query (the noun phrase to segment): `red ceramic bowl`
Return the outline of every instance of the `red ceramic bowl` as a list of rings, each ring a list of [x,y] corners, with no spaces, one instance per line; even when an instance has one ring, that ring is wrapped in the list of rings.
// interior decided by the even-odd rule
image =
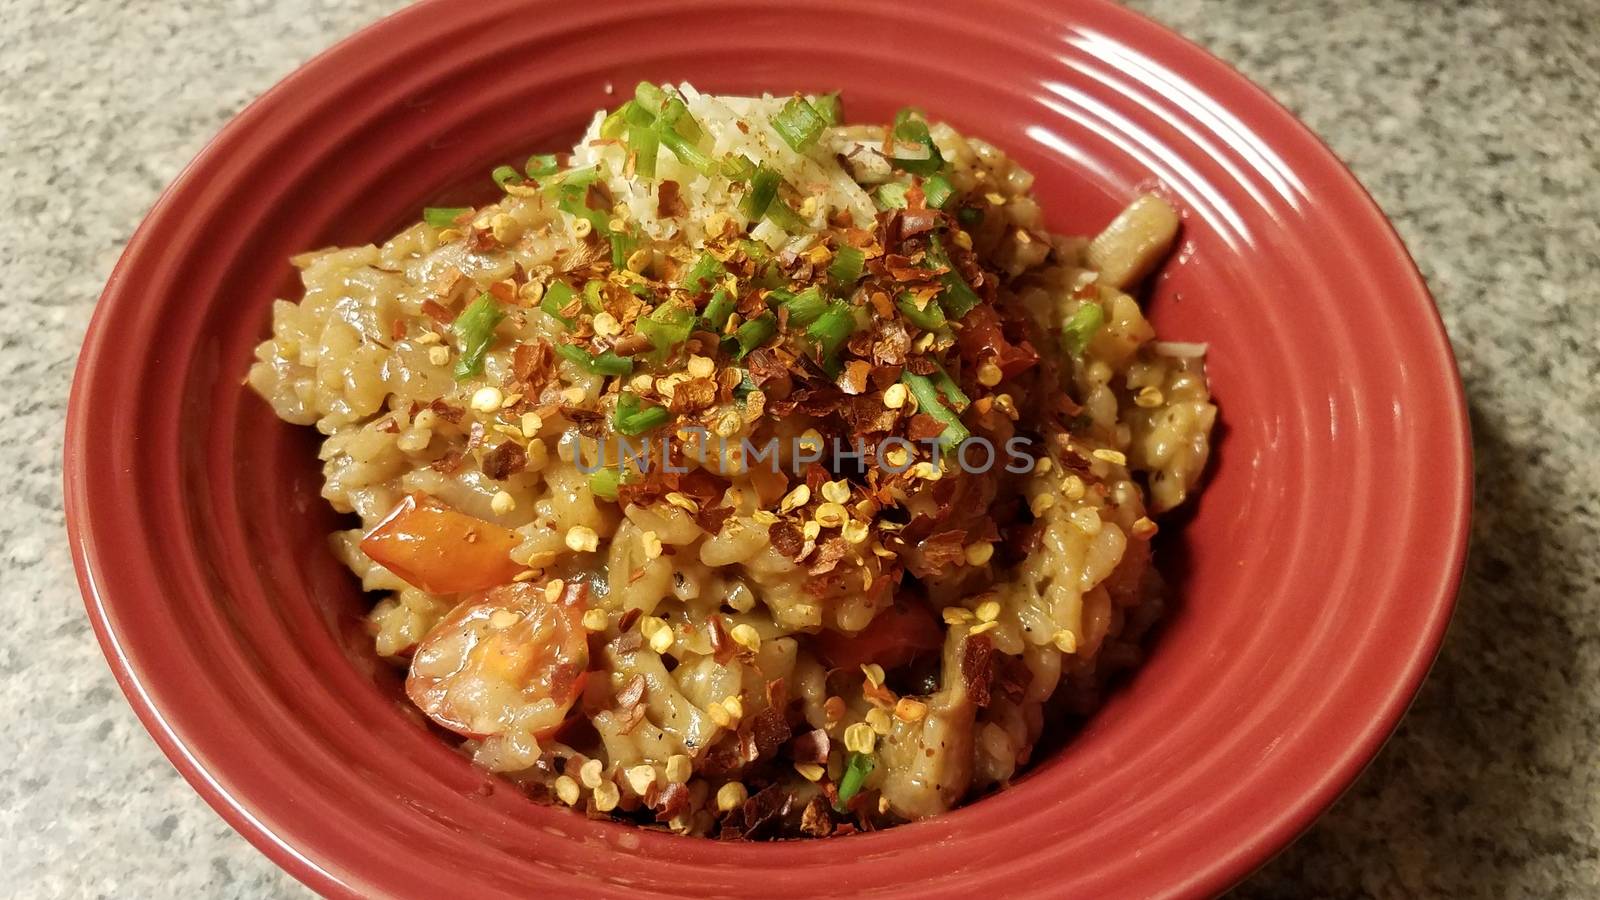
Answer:
[[[329,895],[472,897],[670,893],[703,896],[971,896],[981,890],[1020,896],[1140,897],[1212,893],[1241,878],[1296,835],[1350,783],[1396,724],[1435,654],[1453,602],[1467,534],[1470,454],[1462,394],[1442,327],[1419,276],[1380,212],[1329,152],[1284,110],[1214,58],[1144,19],[1100,0],[901,4],[888,0],[654,0],[626,3],[425,3],[377,24],[307,65],[237,117],[168,190],[130,244],[100,301],[81,359],[68,416],[66,501],[80,580],[99,639],[132,705],[175,765],[232,825],[301,880]],[[842,840],[730,845],[635,830],[540,806],[475,770],[408,711],[357,625],[366,602],[323,545],[335,519],[320,499],[314,434],[283,424],[239,384],[274,297],[298,295],[288,256],[309,248],[380,240],[431,202],[454,200],[495,163],[569,143],[591,111],[640,78],[682,80],[719,93],[843,88],[850,118],[882,121],[907,102],[1000,145],[1031,169],[1056,230],[1095,230],[1142,186],[1161,183],[1186,211],[1184,247],[1156,284],[1153,318],[1166,339],[1207,341],[1224,427],[1210,483],[1169,564],[1181,598],[1142,668],[1080,735],[1012,789],[935,820]]]

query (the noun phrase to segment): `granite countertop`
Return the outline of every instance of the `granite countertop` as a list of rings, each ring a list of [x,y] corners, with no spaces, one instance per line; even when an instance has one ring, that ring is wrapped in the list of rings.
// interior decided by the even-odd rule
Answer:
[[[1353,790],[1309,833],[1236,891],[1239,897],[1600,897],[1600,351],[1600,152],[1592,135],[1600,100],[1600,2],[1589,0],[1410,2],[1403,0],[1138,0],[1134,5],[1205,45],[1266,87],[1331,143],[1391,215],[1431,284],[1456,347],[1471,406],[1478,481],[1473,550],[1458,613],[1438,664],[1398,733]],[[162,188],[231,115],[313,53],[399,5],[393,0],[229,0],[203,4],[0,1],[0,423],[0,497],[0,590],[8,623],[0,634],[0,855],[15,897],[300,897],[308,893],[231,831],[174,773],[121,698],[84,619],[64,538],[59,462],[65,400],[76,353],[98,292],[131,232]]]

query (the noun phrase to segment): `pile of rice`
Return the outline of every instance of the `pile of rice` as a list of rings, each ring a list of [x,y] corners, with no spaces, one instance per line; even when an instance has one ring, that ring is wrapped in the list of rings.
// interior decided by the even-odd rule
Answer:
[[[689,165],[662,146],[653,177],[639,176],[636,148],[607,135],[601,111],[555,176],[507,179],[498,203],[413,225],[379,246],[328,249],[297,257],[306,290],[300,302],[279,301],[248,381],[284,420],[321,431],[325,499],[361,523],[332,537],[335,551],[378,599],[369,618],[378,654],[409,671],[410,696],[481,764],[555,803],[690,834],[737,838],[840,834],[935,815],[1014,778],[1049,725],[1091,710],[1108,674],[1138,662],[1140,637],[1159,614],[1165,590],[1151,560],[1156,515],[1184,503],[1202,476],[1214,417],[1200,344],[1160,344],[1131,293],[1169,251],[1179,219],[1159,197],[1140,197],[1094,241],[1049,234],[1025,172],[994,147],[936,123],[929,130],[952,195],[942,211],[922,206],[934,185],[895,162],[907,141],[884,126],[834,124],[797,150],[770,125],[796,98],[710,97],[685,84],[670,90],[701,129],[699,149],[717,161],[741,157],[782,176],[779,198],[805,227],[747,215],[746,179]],[[624,394],[675,418],[654,433],[676,441],[690,422],[730,440],[857,438],[872,419],[894,434],[926,432],[953,416],[976,436],[1027,439],[1030,471],[966,473],[931,451],[899,476],[818,465],[773,474],[735,458],[686,461],[690,473],[622,472],[602,490],[591,470],[616,430]],[[749,351],[733,333],[808,286],[854,315],[851,342],[829,360],[781,309],[774,336]],[[945,298],[928,234],[943,234],[950,272],[983,299],[969,317],[918,330],[880,287],[899,277],[928,316]],[[681,343],[622,355],[653,305],[684,304],[706,317],[720,288],[741,304],[724,324],[699,319]],[[562,209],[549,185],[593,168],[584,203],[605,205],[605,231],[630,237],[615,259],[591,219]],[[960,386],[932,411],[905,391],[933,366]],[[475,305],[498,316],[478,364],[465,320]],[[686,270],[709,255],[721,271],[700,288],[683,287]],[[866,268],[841,286],[829,267],[860,252]],[[610,375],[579,361],[606,351],[629,371]],[[992,348],[972,350],[978,321],[995,323]],[[544,299],[563,289],[574,299],[555,310]]]

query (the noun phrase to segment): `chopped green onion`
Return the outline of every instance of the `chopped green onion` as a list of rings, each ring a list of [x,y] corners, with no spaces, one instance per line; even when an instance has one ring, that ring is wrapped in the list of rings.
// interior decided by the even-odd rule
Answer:
[[[684,164],[703,174],[710,176],[718,173],[718,165],[691,141],[683,136],[675,128],[658,126],[657,133],[660,141]]]
[[[642,434],[666,423],[670,418],[670,413],[666,408],[658,406],[643,406],[639,396],[630,392],[624,392],[618,395],[613,421],[615,429],[623,434],[631,436]]]
[[[957,213],[957,218],[960,223],[965,226],[972,226],[982,222],[984,215],[981,209],[974,207],[962,207]]]
[[[540,304],[541,310],[556,319],[566,328],[573,328],[575,324],[573,320],[560,313],[573,299],[575,293],[569,285],[562,281],[553,281],[546,290]]]
[[[889,162],[897,168],[916,174],[927,176],[940,170],[945,162],[932,138],[926,123],[917,111],[907,108],[896,113],[893,129],[894,140],[898,143],[913,143],[920,144],[927,149],[927,157],[892,157]]]
[[[626,126],[626,105],[612,111],[602,120],[599,130],[600,138],[610,140],[620,138]]]
[[[775,171],[763,165],[758,165],[750,178],[750,183],[746,194],[741,201],[741,212],[752,222],[759,221],[776,197],[781,176]]]
[[[790,148],[802,154],[816,143],[828,123],[805,98],[797,96],[792,98],[769,120],[772,127]]]
[[[780,198],[776,198],[767,205],[764,214],[774,225],[791,234],[803,232],[809,230],[809,224],[785,202]]]
[[[954,187],[950,181],[941,174],[935,174],[927,179],[923,185],[924,196],[926,205],[930,208],[943,209],[954,194]]]
[[[1104,322],[1104,311],[1098,303],[1086,302],[1075,311],[1070,319],[1062,326],[1061,334],[1064,345],[1071,355],[1077,356],[1083,353]]]
[[[647,81],[641,81],[636,86],[634,100],[653,115],[658,115],[664,108],[668,99],[665,91],[660,87]]]
[[[941,394],[954,408],[958,412],[963,412],[971,402],[954,380],[943,367],[938,367],[936,362],[936,371],[931,377]]]
[[[882,209],[906,208],[908,204],[907,197],[908,186],[897,182],[886,182],[878,187],[873,194],[874,202]]]
[[[568,187],[563,189],[557,205],[560,210],[576,218],[588,220],[595,231],[601,234],[609,234],[609,218],[606,212],[588,206],[586,201],[587,195],[587,188]]]
[[[656,124],[657,118],[653,112],[636,102],[630,101],[623,105],[621,111],[625,125],[637,127],[652,127]]]
[[[520,183],[523,179],[523,175],[514,166],[502,165],[495,168],[491,173],[491,177],[497,185],[503,188],[509,184]]]
[[[830,126],[836,126],[842,123],[842,106],[839,92],[835,91],[815,97],[811,102],[818,115],[822,117],[826,124]]]
[[[525,167],[525,171],[529,178],[544,178],[554,174],[558,169],[558,161],[555,154],[536,154],[529,157]]]
[[[862,274],[865,258],[865,252],[856,247],[845,245],[837,249],[828,271],[830,281],[836,289],[846,290],[854,286]]]
[[[909,293],[901,293],[895,303],[907,320],[921,329],[932,332],[944,327],[947,321],[942,309],[936,301],[930,300],[925,307],[919,309]]]
[[[721,169],[723,174],[730,179],[736,181],[748,181],[756,172],[756,164],[743,154],[725,158],[721,161]]]
[[[839,350],[855,331],[855,320],[851,305],[843,301],[833,301],[828,307],[807,329],[806,335],[815,342],[819,351],[819,358],[826,364],[831,364],[835,359]]]
[[[584,305],[592,312],[598,313],[604,310],[604,303],[602,294],[605,282],[599,279],[591,279],[585,283],[583,290]]]
[[[574,190],[581,192],[596,181],[599,174],[597,165],[565,170],[553,174],[548,178],[544,185],[547,190],[564,194]]]
[[[438,208],[431,207],[423,209],[423,221],[431,227],[442,229],[451,227],[455,224],[455,220],[465,214],[470,213],[474,210],[470,207],[448,208]]]
[[[658,307],[648,315],[637,320],[635,328],[649,339],[655,350],[665,352],[689,339],[696,318],[692,307],[680,302],[669,302]]]
[[[938,277],[943,290],[939,297],[939,301],[951,318],[960,319],[981,303],[981,299],[954,268],[937,235],[930,237],[930,245],[927,255],[928,262],[948,270]]]
[[[702,315],[702,319],[710,331],[716,334],[720,334],[736,306],[736,300],[727,290],[718,288],[713,294]]]
[[[629,258],[638,244],[638,240],[633,236],[622,230],[609,232],[608,237],[612,252],[611,259],[614,270],[625,270]]]
[[[697,259],[695,263],[686,273],[678,287],[693,293],[698,293],[709,289],[715,285],[718,276],[725,274],[726,270],[718,259],[707,250]]]
[[[643,126],[630,123],[626,131],[626,143],[633,152],[635,161],[635,171],[640,177],[653,178],[656,174],[656,167],[659,148],[659,138],[655,130],[647,125]]]
[[[603,499],[613,501],[617,500],[619,495],[619,488],[623,481],[621,471],[617,468],[599,468],[591,473],[589,479],[589,484],[592,494]]]
[[[733,335],[733,341],[737,346],[736,359],[743,359],[748,353],[761,346],[776,333],[777,328],[776,317],[769,312],[740,325]]]
[[[818,287],[812,286],[797,294],[791,294],[781,302],[788,311],[788,325],[795,327],[805,327],[814,322],[830,309],[830,303]]]
[[[928,414],[945,426],[939,438],[939,445],[946,450],[958,445],[969,437],[970,433],[954,411],[940,402],[941,394],[934,381],[925,376],[917,375],[908,370],[902,372],[901,381],[905,384],[917,401],[919,411]]]
[[[494,329],[505,316],[493,296],[486,292],[479,295],[453,322],[451,328],[458,340],[460,354],[454,370],[456,379],[464,379],[480,374],[483,370],[483,358],[493,338]]]
[[[838,798],[834,808],[841,812],[845,811],[847,803],[863,788],[867,777],[875,767],[875,760],[872,755],[858,752],[851,752],[838,786]]]
[[[557,353],[592,374],[615,376],[624,376],[632,373],[633,361],[609,351],[596,355],[575,345],[559,344],[554,347]]]
[[[674,92],[667,102],[660,115],[662,127],[673,131],[692,143],[698,143],[704,136],[704,131],[688,110],[683,100]]]

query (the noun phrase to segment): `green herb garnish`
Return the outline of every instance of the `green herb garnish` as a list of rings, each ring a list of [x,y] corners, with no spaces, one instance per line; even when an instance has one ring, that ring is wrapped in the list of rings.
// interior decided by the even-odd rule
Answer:
[[[494,297],[488,293],[482,293],[453,322],[451,328],[458,340],[459,355],[454,371],[455,376],[459,381],[482,373],[484,356],[492,341],[495,328],[505,317]]]
[[[423,210],[423,220],[429,226],[440,229],[453,227],[457,218],[465,214],[471,213],[473,209],[469,207],[439,208],[430,207]]]

